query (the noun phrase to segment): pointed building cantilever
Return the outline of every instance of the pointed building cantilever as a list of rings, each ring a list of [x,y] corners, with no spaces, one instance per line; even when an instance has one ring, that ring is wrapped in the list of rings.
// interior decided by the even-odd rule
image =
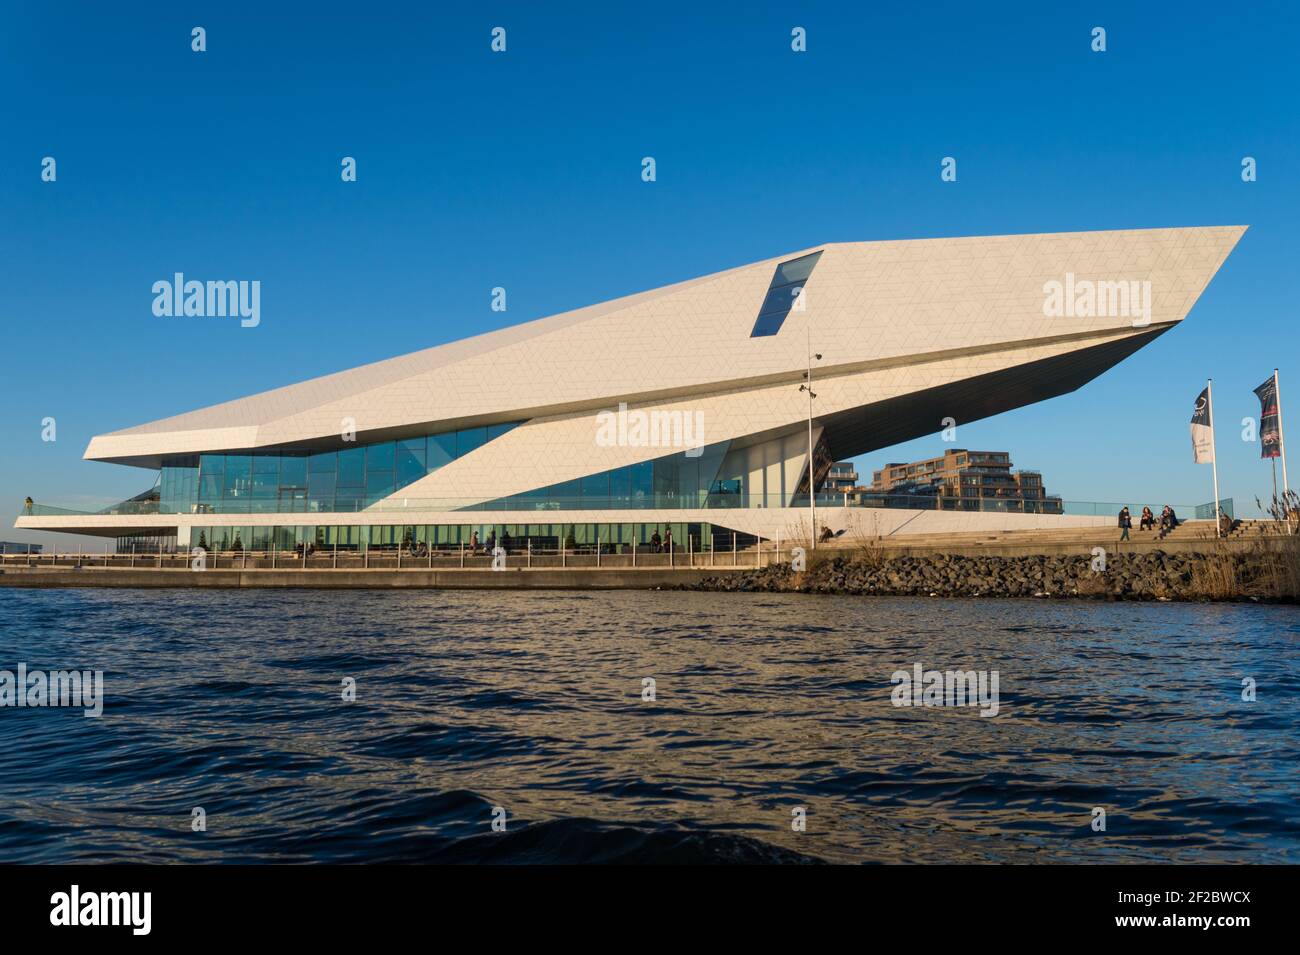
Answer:
[[[118,536],[176,533],[181,546],[243,527],[250,540],[293,541],[428,535],[459,538],[470,527],[605,525],[606,541],[668,523],[726,527],[769,537],[802,520],[809,486],[807,396],[799,392],[812,347],[817,351],[812,481],[817,487],[829,463],[941,430],[945,417],[962,424],[1076,389],[1183,319],[1243,233],[1244,227],[1185,228],[827,244],[96,437],[85,457],[160,471],[157,491],[132,507],[95,515],[32,513],[17,526]],[[611,414],[622,415],[615,441],[598,437]]]

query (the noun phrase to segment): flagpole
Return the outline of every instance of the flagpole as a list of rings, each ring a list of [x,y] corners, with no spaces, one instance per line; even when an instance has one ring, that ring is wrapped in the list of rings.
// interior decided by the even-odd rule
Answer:
[[[1287,524],[1288,533],[1291,528],[1291,517],[1289,483],[1287,473],[1286,457],[1279,383],[1278,369],[1275,368],[1274,376],[1275,398],[1277,405],[1279,440],[1279,448],[1282,460],[1284,494],[1283,499],[1283,509]]]
[[[1278,369],[1275,368],[1274,376],[1275,392],[1275,399],[1277,403],[1278,414],[1279,443],[1282,460],[1284,495],[1289,493],[1289,484],[1287,474],[1286,456],[1280,396],[1280,387],[1278,379]]]
[[[1217,474],[1217,453],[1215,443],[1215,435],[1214,431],[1215,419],[1213,411],[1212,390],[1212,378],[1207,380],[1207,397],[1211,437],[1211,451],[1214,493],[1214,512],[1213,517],[1216,529],[1216,538],[1221,536],[1219,493]]]

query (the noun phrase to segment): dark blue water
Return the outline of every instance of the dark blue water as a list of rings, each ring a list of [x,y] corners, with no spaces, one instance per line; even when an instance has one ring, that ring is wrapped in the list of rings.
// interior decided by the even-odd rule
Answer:
[[[1094,861],[1300,862],[1300,613],[1289,607],[850,598],[679,593],[557,593],[0,590],[0,667],[104,669],[105,715],[87,720],[78,709],[0,709],[0,861],[704,861],[963,862]],[[971,710],[894,708],[889,675],[913,665],[999,670],[1002,712],[988,720]],[[807,807],[807,832],[791,831],[791,808]],[[1257,680],[1258,701],[1241,701],[1242,677]],[[342,678],[356,679],[357,702],[340,701]],[[1107,832],[1091,831],[1092,808],[1107,810]],[[206,810],[207,832],[191,832],[191,809]],[[504,834],[489,827],[495,805],[508,813]],[[641,701],[643,677],[656,679],[657,701]]]

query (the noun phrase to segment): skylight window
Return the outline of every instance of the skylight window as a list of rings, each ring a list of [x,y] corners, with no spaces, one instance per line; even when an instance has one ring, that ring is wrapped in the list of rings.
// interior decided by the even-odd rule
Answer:
[[[805,284],[822,253],[818,251],[783,263],[778,265],[751,333],[751,337],[763,337],[777,335],[789,313],[800,299]]]

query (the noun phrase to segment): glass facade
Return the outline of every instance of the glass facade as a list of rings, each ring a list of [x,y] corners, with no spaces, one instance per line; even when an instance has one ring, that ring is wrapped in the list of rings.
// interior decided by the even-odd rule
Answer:
[[[684,451],[647,461],[475,505],[473,510],[531,510],[663,508],[742,506],[743,481],[739,475],[724,474],[724,462],[730,442],[723,441],[697,449],[696,456]]]
[[[786,318],[802,294],[804,285],[810,276],[822,253],[818,251],[780,264],[777,268],[751,333],[751,338],[773,336],[779,332]]]
[[[353,512],[366,508],[517,426],[520,421],[321,452],[260,452],[204,454],[164,459],[160,480],[160,511],[164,513],[266,513]]]
[[[168,459],[161,470],[159,488],[160,492],[159,511],[166,513],[189,513],[192,509],[191,502],[197,500],[198,482],[198,456]]]
[[[191,528],[188,545],[212,552],[265,552],[274,550],[299,553],[304,545],[309,553],[337,552],[416,550],[458,555],[463,547],[483,556],[490,542],[504,546],[509,554],[554,552],[562,545],[568,550],[594,550],[597,546],[605,553],[629,553],[634,545],[639,549],[652,550],[656,533],[662,542],[669,530],[678,550],[732,547],[734,531],[707,523],[689,522],[642,523],[550,523],[434,525],[394,525],[212,526]],[[755,538],[741,532],[738,537],[741,547],[753,542]]]

